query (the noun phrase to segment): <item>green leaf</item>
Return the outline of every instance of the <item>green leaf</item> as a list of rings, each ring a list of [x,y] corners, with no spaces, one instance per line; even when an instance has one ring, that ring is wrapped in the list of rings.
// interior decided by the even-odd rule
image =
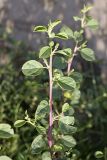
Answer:
[[[44,117],[48,112],[49,114],[49,105],[47,101],[46,100],[42,100],[38,106],[35,114],[35,119],[38,118]]]
[[[48,46],[44,46],[46,47],[41,48],[39,55],[39,58],[49,58],[49,57],[51,53],[51,48]]]
[[[49,27],[53,28],[52,29],[57,26],[57,25],[61,23],[61,21],[59,20],[55,20],[54,22],[50,22]]]
[[[59,56],[56,56],[53,60],[53,64],[54,68],[61,70],[61,69],[65,69],[67,66],[67,65],[64,58]]]
[[[82,33],[83,35],[83,30],[79,31],[75,31],[74,33],[74,37],[75,41],[81,42],[83,40],[83,36]]]
[[[73,32],[72,29],[65,25],[65,27],[64,25],[61,29],[61,32],[65,33],[68,37],[69,38],[74,38]]]
[[[59,124],[60,122],[67,125],[74,125],[75,120],[73,116],[61,116],[59,119]]]
[[[54,151],[57,152],[64,150],[63,149],[62,145],[61,144],[57,144],[53,146]]]
[[[70,135],[76,132],[77,130],[77,128],[73,126],[67,125],[61,122],[59,124],[59,128],[62,134],[68,135],[69,134]]]
[[[94,30],[97,29],[98,29],[99,25],[97,21],[98,20],[92,19],[88,21],[87,26]]]
[[[96,151],[95,153],[95,157],[98,159],[105,157],[104,156],[103,152],[99,151]]]
[[[31,148],[32,154],[37,154],[41,153],[46,146],[45,142],[42,135],[40,135],[36,137],[33,141],[31,145]]]
[[[69,48],[65,48],[67,49],[59,50],[55,53],[57,53],[70,57],[72,56],[72,50]]]
[[[94,51],[92,49],[88,48],[84,48],[80,50],[80,53],[83,59],[85,59],[87,61],[94,61],[95,59]]]
[[[42,155],[42,160],[52,160],[50,152],[44,152]]]
[[[29,60],[31,61],[28,61],[25,63],[24,64],[22,67],[22,71],[24,75],[29,76],[36,76],[40,74],[41,74],[41,73],[43,70],[43,65],[41,63],[34,60]]]
[[[82,19],[80,18],[81,17],[75,16],[72,18],[76,21],[80,21]]]
[[[72,90],[76,88],[76,82],[74,81],[75,80],[70,77],[68,77],[64,76],[66,77],[61,77],[58,81],[58,85],[65,90]]]
[[[0,160],[12,160],[12,159],[6,156],[0,156]]]
[[[92,6],[85,6],[84,4],[84,8],[80,11],[83,13],[85,13],[89,11],[94,7]]]
[[[46,134],[46,128],[42,127],[44,126],[38,125],[36,127],[37,131],[41,134]]]
[[[0,138],[10,138],[14,135],[14,131],[9,124],[3,123],[1,124],[0,125]]]
[[[19,127],[21,127],[26,124],[26,121],[24,120],[17,120],[14,124],[14,126],[18,128]]]
[[[66,39],[64,40],[68,39],[68,37],[66,33],[65,32],[61,32],[55,35],[55,37],[62,39]]]
[[[74,109],[67,103],[65,103],[62,107],[62,112],[63,112],[65,116],[72,116],[74,113]]]
[[[47,32],[47,28],[44,26],[38,26],[34,27],[34,32]]]
[[[81,73],[77,72],[73,71],[75,72],[70,72],[69,76],[75,80],[77,84],[80,84],[82,82],[83,78]]]
[[[63,145],[69,148],[73,148],[76,144],[76,143],[75,139],[71,136],[67,135],[63,136],[62,135],[61,141]]]

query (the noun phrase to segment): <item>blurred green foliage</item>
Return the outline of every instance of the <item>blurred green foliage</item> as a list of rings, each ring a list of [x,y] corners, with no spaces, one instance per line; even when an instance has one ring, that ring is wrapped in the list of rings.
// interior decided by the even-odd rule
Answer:
[[[34,137],[36,130],[29,126],[29,125],[23,128],[17,129],[13,127],[13,123],[19,118],[20,119],[25,116],[25,111],[27,110],[29,115],[32,116],[36,109],[36,107],[40,101],[44,98],[48,91],[48,88],[46,89],[48,79],[47,78],[47,73],[44,72],[42,76],[38,78],[39,77],[33,78],[26,78],[22,75],[21,70],[22,63],[26,60],[33,59],[35,56],[35,52],[29,48],[25,46],[22,42],[16,41],[10,38],[10,36],[6,34],[2,29],[0,35],[0,58],[4,57],[9,60],[5,62],[5,59],[0,59],[0,123],[5,122],[11,124],[16,133],[14,137],[10,139],[6,140],[0,140],[0,155],[6,155],[10,157],[14,160],[31,160],[35,159],[38,160],[40,159],[31,155],[31,150],[30,145]],[[75,110],[76,121],[78,128],[78,130],[75,136],[77,140],[77,145],[73,151],[71,160],[94,160],[96,159],[94,155],[97,150],[101,150],[104,154],[106,158],[104,159],[106,160],[107,156],[107,95],[107,85],[104,85],[101,80],[100,75],[96,76],[93,71],[93,66],[91,66],[89,71],[91,74],[87,72],[83,75],[83,81],[81,85],[81,99],[80,94],[77,90],[75,98],[72,98],[72,95],[69,95],[69,92],[64,93],[65,99],[69,97],[69,101],[70,101]],[[63,101],[59,90],[54,89],[54,96],[57,106]]]

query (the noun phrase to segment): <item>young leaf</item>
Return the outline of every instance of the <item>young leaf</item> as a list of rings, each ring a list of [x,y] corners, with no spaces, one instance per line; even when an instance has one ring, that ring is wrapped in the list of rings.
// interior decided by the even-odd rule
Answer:
[[[72,29],[65,25],[65,26],[62,27],[60,31],[64,33],[69,37],[67,38],[74,38],[73,32]]]
[[[44,117],[48,112],[49,114],[49,105],[47,101],[46,100],[42,100],[38,106],[35,114],[35,118],[39,118]]]
[[[70,77],[65,77],[67,76],[63,77],[62,76],[59,80],[58,78],[58,85],[65,90],[72,90],[76,88],[76,82],[74,81],[75,80]]]
[[[12,160],[12,159],[6,156],[0,156],[0,160]]]
[[[63,136],[62,135],[61,141],[63,144],[65,146],[69,148],[73,148],[76,144],[76,143],[75,139],[71,136],[67,135]]]
[[[64,105],[62,107],[62,111],[63,113],[69,110],[70,109],[70,105],[68,103],[64,103]]]
[[[26,124],[26,121],[24,120],[17,120],[14,124],[14,126],[18,128],[19,127],[21,127]]]
[[[94,7],[92,6],[84,6],[84,8],[80,11],[83,13],[85,13],[89,11]]]
[[[72,18],[76,21],[80,21],[82,19],[80,18],[81,17],[75,16]]]
[[[67,125],[74,125],[75,120],[73,116],[61,116],[59,119],[59,124],[60,122]]]
[[[87,22],[87,26],[94,30],[97,29],[98,29],[99,25],[97,21],[98,20],[92,19]]]
[[[49,58],[49,57],[51,53],[51,48],[48,46],[44,46],[46,47],[41,48],[39,55],[39,58]]]
[[[32,31],[37,32],[47,32],[47,28],[44,26],[38,26],[34,27],[34,30]]]
[[[3,123],[1,124],[0,125],[0,138],[10,138],[14,135],[14,131],[9,124]]]
[[[80,53],[83,59],[85,59],[87,61],[94,61],[95,59],[94,51],[92,49],[88,48],[84,48],[80,50]]]
[[[68,35],[64,32],[61,32],[55,35],[55,37],[62,39],[66,39],[64,40],[68,39]]]
[[[55,53],[58,53],[66,56],[71,57],[72,53],[72,50],[69,48],[65,48],[67,49],[59,50]]]
[[[57,152],[64,150],[63,149],[62,145],[61,144],[57,144],[53,146],[54,151]]]
[[[40,135],[36,137],[33,141],[31,145],[31,148],[32,154],[38,154],[42,152],[44,148],[45,146],[46,148],[46,145],[42,135]]]
[[[24,75],[29,76],[36,76],[40,74],[41,74],[41,73],[43,69],[43,65],[41,63],[34,60],[29,60],[31,61],[28,61],[25,63],[24,64],[22,67],[22,71]]]
[[[42,155],[42,160],[52,160],[50,152],[44,152]]]
[[[54,22],[50,22],[49,27],[53,28],[52,29],[57,26],[57,25],[61,23],[61,21],[59,20],[55,20]]]

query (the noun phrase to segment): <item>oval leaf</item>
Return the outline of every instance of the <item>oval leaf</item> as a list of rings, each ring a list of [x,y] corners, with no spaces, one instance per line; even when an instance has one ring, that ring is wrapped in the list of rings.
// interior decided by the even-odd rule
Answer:
[[[67,90],[72,90],[76,88],[76,82],[70,77],[61,77],[58,81],[59,86],[64,89]]]
[[[46,148],[46,145],[42,135],[40,135],[36,137],[33,141],[31,145],[32,154],[38,154],[42,152],[44,148],[45,146]]]
[[[59,128],[62,134],[68,135],[69,134],[70,135],[76,132],[77,130],[77,128],[73,126],[67,125],[61,122],[59,124]]]
[[[94,61],[95,59],[94,51],[92,49],[88,48],[83,48],[80,52],[81,55],[83,59],[85,59],[87,61]]]
[[[37,32],[47,32],[47,28],[44,26],[38,26],[34,27],[34,30],[32,31]]]
[[[76,144],[76,141],[75,140],[72,136],[66,135],[61,138],[61,143],[62,141],[63,145],[69,148],[73,148]]]
[[[48,58],[50,56],[51,52],[51,48],[48,46],[44,46],[46,47],[41,48],[39,55],[39,58]]]
[[[98,20],[92,19],[88,21],[87,26],[94,30],[97,29],[98,29],[99,25],[97,21]]]
[[[43,65],[40,63],[34,60],[29,60],[31,61],[27,61],[22,67],[22,71],[24,75],[29,76],[34,76],[32,75],[36,76],[40,74],[41,74],[41,73],[43,69]]]
[[[59,119],[59,124],[60,122],[65,124],[68,125],[74,125],[75,120],[73,116],[61,116]]]
[[[66,117],[66,114],[68,116],[72,116],[74,113],[74,109],[67,103],[65,103],[62,107],[62,111]]]
[[[38,106],[35,114],[35,118],[39,118],[44,117],[48,112],[49,114],[49,105],[47,101],[46,100],[42,100]]]
[[[18,128],[19,127],[21,127],[26,124],[26,121],[24,120],[17,120],[14,124],[14,126]]]
[[[44,152],[42,155],[42,160],[52,160],[50,152]]]
[[[0,138],[10,138],[14,135],[14,131],[9,124],[8,124],[2,123],[4,124],[0,124]]]

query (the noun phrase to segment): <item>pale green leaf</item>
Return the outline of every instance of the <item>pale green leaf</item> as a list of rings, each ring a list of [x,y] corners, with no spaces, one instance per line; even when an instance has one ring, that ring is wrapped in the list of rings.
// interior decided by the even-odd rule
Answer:
[[[80,50],[80,53],[83,59],[85,59],[87,61],[94,61],[95,59],[94,51],[92,49],[88,48],[84,48]]]
[[[95,153],[95,157],[98,159],[105,157],[104,156],[103,152],[99,151],[96,151]]]
[[[99,25],[97,21],[98,20],[92,19],[88,21],[87,26],[90,27],[90,28],[96,30],[94,29],[98,29]]]
[[[52,160],[50,152],[47,151],[43,153],[42,156],[42,160]]]
[[[43,66],[40,62],[33,60],[29,60],[31,61],[28,61],[25,63],[24,64],[22,67],[22,71],[24,75],[29,76],[36,76],[40,74],[41,74],[41,73],[43,70]]]
[[[41,48],[39,55],[39,58],[49,58],[51,53],[51,48],[48,46],[44,46],[46,47]]]
[[[18,128],[19,127],[21,127],[26,124],[26,121],[24,120],[17,120],[14,124],[14,126]]]
[[[13,160],[7,156],[0,156],[0,160]]]
[[[61,29],[61,32],[64,32],[68,37],[69,38],[74,38],[73,32],[72,29],[65,25],[65,27],[64,25]]]
[[[0,138],[10,138],[14,135],[14,131],[9,124],[3,123],[1,124],[0,125]]]

